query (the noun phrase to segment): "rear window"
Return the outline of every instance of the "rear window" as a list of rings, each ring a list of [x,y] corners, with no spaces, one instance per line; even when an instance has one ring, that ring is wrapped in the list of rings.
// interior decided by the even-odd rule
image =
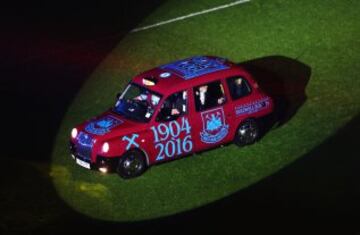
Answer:
[[[235,76],[237,77],[232,77],[227,79],[227,83],[230,93],[232,99],[235,100],[246,96],[250,94],[251,92],[251,88],[247,80],[244,78],[240,76]]]

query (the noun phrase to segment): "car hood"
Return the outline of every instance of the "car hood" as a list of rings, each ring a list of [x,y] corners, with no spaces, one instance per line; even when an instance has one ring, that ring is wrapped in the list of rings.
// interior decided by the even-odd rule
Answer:
[[[84,123],[83,130],[92,135],[95,136],[99,139],[104,138],[108,139],[109,138],[125,135],[131,132],[137,132],[141,130],[145,125],[145,123],[142,123],[131,121],[125,118],[110,111],[108,111]]]

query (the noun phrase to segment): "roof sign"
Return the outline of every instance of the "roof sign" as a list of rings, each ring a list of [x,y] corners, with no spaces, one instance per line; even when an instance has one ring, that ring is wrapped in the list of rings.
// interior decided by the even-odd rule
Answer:
[[[225,60],[221,58],[211,58],[204,56],[197,56],[193,57],[167,64],[160,67],[162,69],[176,73],[178,75],[184,79],[187,80],[203,75],[217,71],[222,70],[229,68],[228,66],[224,64]]]

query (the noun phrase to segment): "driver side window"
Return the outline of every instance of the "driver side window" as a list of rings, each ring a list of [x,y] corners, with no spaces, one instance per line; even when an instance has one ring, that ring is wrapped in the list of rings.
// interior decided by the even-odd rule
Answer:
[[[163,121],[167,121],[174,120],[183,115],[187,113],[188,106],[187,97],[187,91],[182,91],[173,94],[169,96],[168,97],[163,103],[161,107],[157,117],[156,120],[161,122]]]

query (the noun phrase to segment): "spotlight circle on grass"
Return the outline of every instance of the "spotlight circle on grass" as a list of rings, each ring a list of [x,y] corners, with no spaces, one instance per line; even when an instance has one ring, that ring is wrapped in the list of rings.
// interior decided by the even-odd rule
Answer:
[[[189,24],[182,22],[127,36],[99,67],[81,89],[64,118],[54,147],[51,173],[57,193],[70,207],[85,215],[102,220],[119,221],[138,221],[167,216],[197,208],[218,201],[254,184],[285,167],[306,154],[336,132],[359,112],[359,103],[353,98],[359,96],[360,81],[354,72],[359,60],[359,53],[354,53],[354,32],[343,26],[359,22],[359,14],[355,14],[359,3],[354,0],[355,7],[349,7],[342,1],[335,1],[327,5],[319,1],[282,1],[282,10],[275,12],[278,8],[277,2],[260,3],[225,10],[230,14],[209,14],[205,17],[193,18]],[[278,92],[285,97],[284,112],[279,112],[280,122],[255,145],[244,148],[238,148],[232,144],[157,166],[151,168],[139,177],[125,181],[116,174],[102,174],[77,166],[68,151],[69,136],[73,127],[112,105],[114,95],[124,88],[131,77],[144,70],[171,60],[200,53],[217,53],[227,56],[237,62],[249,60],[240,64],[252,68],[262,68],[276,76],[265,73],[262,80],[270,86],[267,91]],[[195,147],[191,134],[196,126],[208,142],[215,141],[237,129],[226,122],[220,135],[203,130],[202,120],[193,126],[188,118],[189,124],[182,127],[183,118],[177,118],[183,131],[174,143],[177,150],[192,152]],[[91,121],[100,121],[99,125],[82,126],[77,135],[87,147],[82,149],[84,155],[91,146],[98,149],[98,140],[94,144],[91,134],[87,140],[82,132],[83,128],[103,137],[128,124],[113,115],[103,119],[99,116]],[[113,137],[124,145],[109,145],[111,151],[117,148],[129,150],[148,142],[148,138],[141,138],[126,132],[125,138]],[[148,17],[149,21],[157,22],[164,11],[181,16],[179,11],[190,12],[189,6],[172,1],[157,10],[158,14]],[[237,107],[235,116],[257,111],[265,101]],[[162,127],[160,134],[157,128],[150,129],[150,136],[158,135],[157,150],[163,147],[160,139],[166,137],[166,130]],[[178,72],[190,81],[195,79],[186,69],[183,75],[175,64],[171,74],[176,76]],[[316,24],[313,20],[320,16],[329,24]],[[112,160],[101,155],[97,163],[108,163]],[[151,77],[146,84],[156,86]],[[348,9],[351,14],[343,14],[342,9]],[[155,95],[152,101],[155,105],[159,101]],[[158,157],[167,160],[165,152]],[[334,60],[334,51],[341,56]],[[230,19],[240,19],[243,25]],[[227,28],[220,27],[226,20]],[[187,96],[193,99],[193,91]],[[197,69],[196,77],[202,73]],[[158,79],[171,80],[171,77]],[[273,12],[272,17],[265,17]]]

